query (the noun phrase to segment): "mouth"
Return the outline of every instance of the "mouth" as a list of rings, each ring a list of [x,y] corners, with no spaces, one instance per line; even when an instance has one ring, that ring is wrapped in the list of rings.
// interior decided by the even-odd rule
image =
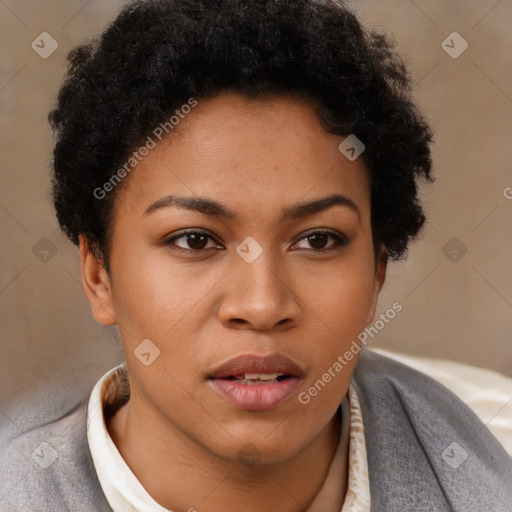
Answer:
[[[224,380],[229,380],[234,381],[238,384],[255,385],[260,385],[269,384],[275,382],[281,382],[287,379],[292,377],[291,375],[279,373],[274,373],[270,374],[266,373],[245,373],[235,376],[229,376]]]
[[[208,375],[208,381],[214,390],[218,393],[232,405],[245,410],[258,411],[271,409],[283,403],[293,395],[305,374],[299,366],[286,356],[279,354],[273,354],[265,356],[260,356],[248,354],[232,358]]]

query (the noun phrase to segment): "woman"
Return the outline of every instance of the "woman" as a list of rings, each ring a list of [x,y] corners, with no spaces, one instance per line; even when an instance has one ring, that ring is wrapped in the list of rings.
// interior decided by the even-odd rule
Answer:
[[[339,1],[141,0],[129,3],[99,39],[77,48],[70,56],[70,68],[51,119],[57,138],[54,154],[54,203],[61,228],[80,249],[84,289],[97,322],[118,326],[127,361],[99,381],[89,399],[59,421],[27,434],[14,444],[18,469],[28,453],[39,465],[25,465],[29,486],[10,492],[4,501],[8,510],[221,511],[242,508],[252,511],[440,511],[505,510],[511,505],[512,462],[502,447],[472,412],[447,389],[417,371],[364,349],[366,331],[374,322],[377,299],[385,279],[387,260],[401,258],[425,221],[418,197],[418,181],[431,179],[430,130],[411,101],[408,74],[386,36],[366,31]],[[397,314],[402,306],[396,301],[384,316]]]

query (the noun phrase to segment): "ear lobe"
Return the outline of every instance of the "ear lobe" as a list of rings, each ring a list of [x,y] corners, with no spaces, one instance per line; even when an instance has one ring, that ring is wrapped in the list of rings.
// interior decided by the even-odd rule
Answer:
[[[93,316],[100,323],[107,326],[116,324],[115,315],[113,305],[110,279],[101,261],[93,254],[84,235],[79,235],[81,267],[82,282],[85,294],[89,302]]]

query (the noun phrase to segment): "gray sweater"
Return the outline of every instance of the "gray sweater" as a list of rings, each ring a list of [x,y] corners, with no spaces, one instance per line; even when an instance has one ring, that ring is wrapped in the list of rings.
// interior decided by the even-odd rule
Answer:
[[[427,376],[384,356],[365,350],[361,354],[353,380],[361,405],[366,435],[372,507],[372,511],[401,512],[512,512],[512,460],[494,437],[469,408],[447,389]],[[0,512],[112,512],[99,483],[88,446],[86,431],[86,405],[85,401],[55,421],[12,439],[0,454]]]

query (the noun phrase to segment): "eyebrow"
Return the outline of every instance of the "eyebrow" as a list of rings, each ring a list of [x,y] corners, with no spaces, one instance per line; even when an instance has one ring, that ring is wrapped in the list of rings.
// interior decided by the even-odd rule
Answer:
[[[182,197],[168,195],[159,199],[153,203],[145,210],[144,215],[148,215],[163,208],[174,207],[195,211],[205,215],[228,219],[236,219],[237,215],[234,211],[216,201],[207,198],[186,196]],[[357,214],[360,220],[360,210],[356,203],[351,199],[341,194],[334,194],[325,197],[306,202],[298,203],[284,209],[281,216],[281,220],[292,220],[300,218],[320,212],[337,205],[348,207]]]

